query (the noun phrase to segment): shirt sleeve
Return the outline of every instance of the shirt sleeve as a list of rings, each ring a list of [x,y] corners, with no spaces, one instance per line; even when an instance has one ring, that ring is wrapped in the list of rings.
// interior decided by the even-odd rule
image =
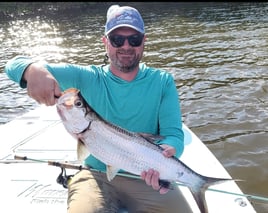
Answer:
[[[164,88],[163,95],[160,108],[159,117],[159,123],[160,135],[164,136],[166,138],[158,142],[158,144],[166,144],[172,146],[176,149],[176,153],[175,156],[179,158],[182,154],[184,150],[184,133],[182,129],[181,111],[180,106],[180,101],[178,93],[173,77],[169,74],[167,79],[166,84]]]
[[[17,56],[8,61],[5,67],[5,71],[9,78],[19,84],[21,88],[26,88],[27,84],[27,82],[23,80],[23,75],[28,66],[34,62],[30,57],[22,56]]]

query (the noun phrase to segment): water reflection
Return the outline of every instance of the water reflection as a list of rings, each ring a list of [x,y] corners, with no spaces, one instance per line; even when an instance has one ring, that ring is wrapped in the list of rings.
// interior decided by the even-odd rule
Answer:
[[[144,61],[152,66],[166,69],[174,75],[181,98],[181,104],[184,122],[202,139],[235,178],[248,180],[239,184],[245,192],[268,197],[267,177],[268,147],[267,143],[268,129],[268,40],[268,3],[262,3],[193,3],[184,3],[159,5],[141,6],[137,3],[138,9],[143,13],[148,38],[146,42]],[[7,60],[18,54],[25,54],[44,59],[50,62],[62,62],[86,64],[103,64],[104,48],[101,41],[104,27],[106,9],[78,14],[70,14],[62,15],[58,18],[45,18],[37,17],[25,20],[16,20],[6,23],[0,23],[0,65],[1,69],[0,78],[1,82],[0,87],[0,123],[4,123],[37,106],[36,102],[26,96],[26,90],[20,88],[8,79],[2,71]],[[254,203],[258,212],[267,212],[267,204],[260,204]]]

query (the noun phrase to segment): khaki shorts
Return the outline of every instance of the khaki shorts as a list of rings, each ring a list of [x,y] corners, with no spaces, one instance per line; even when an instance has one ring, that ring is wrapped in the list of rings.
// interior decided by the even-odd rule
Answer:
[[[68,213],[115,213],[122,212],[122,209],[126,209],[128,213],[180,213],[188,213],[192,212],[188,206],[184,198],[178,189],[171,190],[167,193],[163,195],[152,189],[152,187],[146,185],[143,180],[119,176],[116,176],[112,181],[108,181],[105,173],[91,172],[88,170],[81,170],[70,180],[68,187]]]

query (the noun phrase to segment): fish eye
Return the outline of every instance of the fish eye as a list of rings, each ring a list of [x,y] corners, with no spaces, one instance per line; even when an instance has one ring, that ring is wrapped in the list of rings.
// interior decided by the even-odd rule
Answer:
[[[77,107],[83,107],[83,102],[80,100],[76,100],[78,101],[75,101],[74,105]]]

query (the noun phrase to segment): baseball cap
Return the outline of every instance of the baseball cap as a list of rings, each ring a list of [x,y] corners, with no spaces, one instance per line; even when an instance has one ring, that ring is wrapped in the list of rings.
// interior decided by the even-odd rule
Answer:
[[[105,35],[107,35],[112,31],[117,28],[122,27],[129,27],[143,34],[145,33],[143,20],[139,12],[134,8],[129,6],[125,6],[113,5],[108,9],[107,14],[107,19],[105,27]]]

